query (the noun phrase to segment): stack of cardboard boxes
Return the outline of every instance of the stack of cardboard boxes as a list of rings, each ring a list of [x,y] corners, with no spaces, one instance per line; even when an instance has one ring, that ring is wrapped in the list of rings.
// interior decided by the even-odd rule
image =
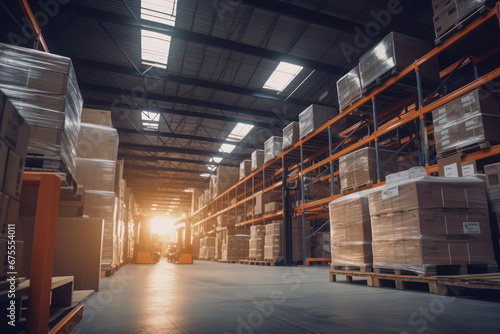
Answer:
[[[367,268],[371,266],[373,262],[372,249],[372,244],[371,225],[367,191],[363,191],[357,193],[345,196],[333,201],[329,205],[331,240],[331,249],[332,267],[339,266],[353,266],[363,268]]]
[[[283,141],[283,137],[273,136],[272,135],[264,144],[264,163],[266,163],[272,160],[279,155],[282,151]]]
[[[224,261],[235,261],[249,257],[249,244],[250,236],[247,234],[239,234],[242,232],[238,230],[228,230],[228,233],[223,240],[222,248],[221,255],[222,253],[221,260]],[[239,233],[237,234],[231,234],[233,233]]]
[[[212,237],[206,236],[200,239],[200,248],[199,259],[205,260],[209,260],[214,259],[215,255],[215,237]]]
[[[264,250],[266,230],[264,225],[255,225],[250,227],[249,251],[249,256],[251,259],[260,260],[262,261],[264,258]]]
[[[212,179],[214,182],[212,188],[212,198],[214,199],[223,193],[231,187],[238,182],[239,174],[239,168],[235,167],[219,166],[217,169],[217,174],[215,178],[213,176]]]
[[[488,215],[488,206],[484,181],[476,177],[458,178],[424,177],[396,184],[379,188],[368,194],[372,229],[373,264],[379,268],[402,269],[415,272],[422,275],[435,274],[438,266],[449,265],[465,267],[465,265],[479,265],[496,267],[492,246],[491,233]]]
[[[323,125],[332,119],[339,114],[338,110],[330,107],[318,105],[313,104],[307,108],[299,114],[299,127],[300,139],[304,138],[318,129]],[[345,130],[344,122],[337,122],[332,125],[332,133],[337,134]]]
[[[239,179],[240,181],[244,179],[246,176],[250,175],[252,167],[252,160],[245,160],[240,163]]]
[[[436,38],[439,38],[453,27],[458,26],[460,22],[466,19],[473,12],[485,4],[486,0],[432,0],[434,15],[433,22],[434,20],[434,27]]]
[[[487,141],[500,142],[500,133],[498,129],[500,126],[500,105],[494,95],[484,90],[476,89],[432,111],[434,128],[434,133],[437,153],[441,154],[471,145]]]
[[[251,166],[251,170],[252,172],[257,170],[263,166],[264,162],[264,157],[265,153],[264,150],[254,150],[256,151],[252,152],[251,159],[252,163]]]
[[[359,72],[359,66],[356,66],[340,79],[337,82],[337,90],[339,102],[340,110],[343,111],[353,103],[362,97],[363,93],[361,84],[361,80]]]
[[[84,109],[82,113],[84,118],[98,124],[83,123],[78,136],[76,152],[79,156],[76,160],[75,177],[79,184],[85,188],[85,197],[83,213],[91,218],[99,218],[104,219],[102,262],[103,269],[120,265],[119,244],[119,237],[122,232],[121,215],[124,199],[124,193],[120,195],[115,193],[116,164],[119,141],[117,131],[108,126],[111,122],[111,112],[98,111],[91,109]],[[125,190],[120,186],[120,193]]]
[[[282,150],[284,151],[288,149],[298,142],[300,138],[300,126],[299,122],[292,122],[285,127],[284,126],[283,133],[283,141]]]
[[[293,219],[292,222],[292,261],[297,262],[305,262],[304,254],[306,258],[311,256],[311,240],[309,237],[311,233],[311,223],[308,221],[304,221],[304,225],[301,218],[297,219]],[[306,241],[304,247],[304,237]],[[304,253],[304,249],[305,247],[305,255]]]
[[[265,226],[265,235],[264,256],[264,260],[276,261],[283,258],[282,249],[283,249],[282,244],[283,239],[282,238],[282,229],[283,221],[275,221],[271,223],[266,225]]]
[[[366,147],[340,157],[339,162],[339,169],[341,189],[342,191],[346,191],[357,188],[361,186],[369,186],[377,182],[377,167],[376,152],[374,148]],[[396,157],[387,162],[381,171],[382,178],[389,174],[398,172],[409,167],[409,165],[398,162]],[[379,150],[379,158],[382,163],[388,160],[392,157],[393,153],[383,150]]]
[[[76,144],[80,126],[81,112],[83,102],[72,64],[69,58],[35,50],[0,43],[0,88],[10,99],[13,104],[31,127],[31,133],[28,148],[28,154],[38,157],[36,163],[29,159],[29,167],[61,170],[61,160],[72,174],[75,164]]]
[[[28,124],[0,90],[0,281],[4,281],[8,272],[19,272],[22,255],[23,242],[13,234],[18,222],[20,196],[22,184],[22,176],[30,132],[30,127]],[[15,253],[16,263],[15,268],[8,268],[8,245],[10,246],[15,243]]]

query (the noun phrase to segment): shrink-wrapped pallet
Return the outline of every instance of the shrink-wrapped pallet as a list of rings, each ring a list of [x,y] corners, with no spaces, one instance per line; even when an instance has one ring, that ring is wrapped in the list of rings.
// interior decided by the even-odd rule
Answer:
[[[279,155],[282,151],[283,141],[283,137],[273,136],[272,136],[265,142],[264,147],[264,163],[266,163],[272,160]]]

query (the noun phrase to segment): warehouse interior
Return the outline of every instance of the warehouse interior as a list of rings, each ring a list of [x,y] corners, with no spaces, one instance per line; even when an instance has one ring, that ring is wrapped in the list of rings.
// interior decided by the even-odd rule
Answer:
[[[0,299],[2,333],[332,333],[498,333],[500,304],[500,2],[485,0],[292,1],[276,0],[19,0],[0,4]]]

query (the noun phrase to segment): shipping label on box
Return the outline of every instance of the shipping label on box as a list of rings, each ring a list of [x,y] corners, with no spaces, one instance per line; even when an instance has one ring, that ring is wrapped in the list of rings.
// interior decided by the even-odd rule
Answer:
[[[499,188],[500,188],[500,163],[496,163],[494,164],[486,165],[484,168],[484,172],[486,176],[486,181],[488,189]]]

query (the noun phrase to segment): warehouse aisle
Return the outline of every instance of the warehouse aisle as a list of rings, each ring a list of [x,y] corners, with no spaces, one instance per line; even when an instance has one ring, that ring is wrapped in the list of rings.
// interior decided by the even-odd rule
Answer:
[[[112,277],[101,279],[101,292],[93,296],[86,306],[83,320],[73,333],[192,333],[196,334],[209,333],[284,333],[288,334],[323,333],[500,333],[500,303],[450,297],[442,297],[426,293],[401,291],[387,288],[373,288],[355,284],[328,283],[328,269],[324,267],[299,268],[273,267],[263,267],[196,261],[194,265],[174,265],[162,260],[158,265],[126,265]]]

